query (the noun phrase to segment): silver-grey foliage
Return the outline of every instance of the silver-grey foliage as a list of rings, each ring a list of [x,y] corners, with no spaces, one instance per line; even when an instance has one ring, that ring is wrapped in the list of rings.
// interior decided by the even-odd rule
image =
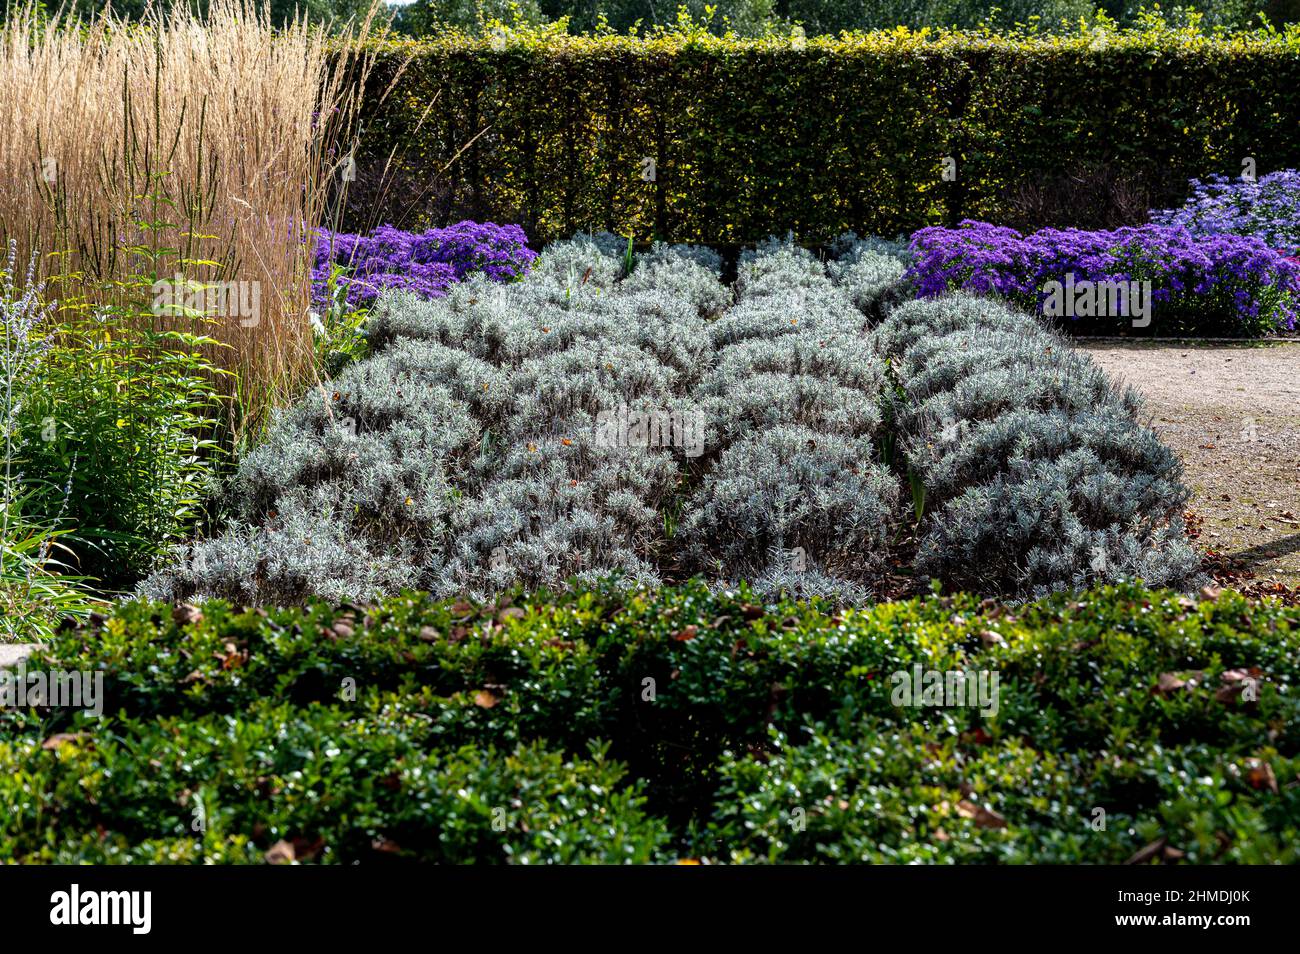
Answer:
[[[662,246],[645,257],[646,279],[625,282],[612,236],[585,236],[547,248],[528,280],[507,286],[473,278],[433,302],[398,294],[383,299],[368,327],[372,353],[277,417],[265,442],[243,462],[233,485],[234,521],[226,535],[185,548],[172,568],[146,582],[144,592],[166,598],[223,596],[244,603],[289,602],[313,592],[337,598],[367,598],[405,586],[483,595],[512,584],[559,585],[569,576],[621,572],[629,582],[655,582],[663,532],[662,507],[677,488],[688,448],[672,440],[698,412],[689,395],[709,352],[705,315],[730,297],[713,270],[718,262],[691,250]],[[665,423],[654,441],[626,442],[602,421]]]
[[[829,265],[837,283],[845,292],[854,305],[874,322],[883,320],[887,312],[908,296],[904,278],[907,266],[898,258],[873,252],[866,252],[850,263],[833,263]]]
[[[833,259],[826,264],[830,276],[849,298],[874,324],[884,319],[889,311],[911,296],[909,285],[903,277],[912,259],[905,239],[889,240],[872,237],[860,238],[852,231],[839,237],[829,248]]]
[[[473,277],[432,302],[397,293],[382,298],[366,328],[372,352],[277,416],[263,444],[246,457],[232,483],[230,525],[224,534],[180,549],[173,566],[142,584],[145,594],[168,599],[221,596],[244,604],[293,602],[313,593],[339,600],[367,599],[408,587],[484,596],[516,584],[554,587],[616,573],[628,584],[655,584],[663,574],[703,573],[722,586],[748,581],[758,592],[858,602],[871,597],[904,514],[905,469],[925,488],[916,569],[949,585],[1017,596],[1137,575],[1152,584],[1186,585],[1196,567],[1177,520],[1186,497],[1175,457],[1140,420],[1141,404],[1062,339],[995,302],[962,296],[893,307],[906,250],[895,243],[844,237],[830,266],[788,241],[772,240],[742,256],[733,289],[721,284],[721,259],[706,248],[660,245],[628,262],[625,239],[600,233],[549,246],[525,281],[504,285]],[[881,448],[899,451],[892,469]]]
[[[634,272],[625,278],[620,288],[620,293],[643,292],[672,295],[688,302],[702,315],[713,316],[722,312],[731,302],[731,293],[719,281],[722,268],[721,258],[712,250],[698,246],[655,243],[650,251],[636,257]]]
[[[892,240],[874,236],[859,237],[855,231],[843,233],[830,244],[830,253],[834,261],[828,264],[828,270],[834,278],[843,267],[854,263],[869,255],[879,255],[893,258],[907,266],[912,260],[908,240],[902,235]]]
[[[894,401],[899,447],[924,492],[924,522],[916,561],[919,572],[956,587],[1019,597],[1138,576],[1151,585],[1186,586],[1195,576],[1197,559],[1182,532],[1181,513],[1188,496],[1176,457],[1140,419],[1141,404],[1134,391],[1117,388],[1089,358],[1030,318],[987,300],[958,296],[903,305],[874,331],[877,344],[888,357],[902,391]]]
[[[897,481],[878,460],[874,443],[880,427],[883,368],[863,330],[863,317],[830,281],[817,258],[790,243],[773,240],[741,259],[737,284],[738,303],[709,328],[717,357],[696,391],[709,423],[708,444],[720,452],[683,509],[679,538],[694,565],[727,582],[748,579],[760,592],[832,597],[843,602],[861,600],[881,568],[898,495]]]

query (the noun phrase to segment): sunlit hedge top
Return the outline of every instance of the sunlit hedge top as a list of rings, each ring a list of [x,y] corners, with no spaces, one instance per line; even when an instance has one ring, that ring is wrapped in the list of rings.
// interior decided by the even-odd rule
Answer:
[[[610,31],[570,34],[562,21],[541,25],[494,23],[481,33],[466,33],[450,27],[417,39],[394,34],[370,44],[372,48],[391,51],[427,50],[441,47],[487,51],[560,50],[582,52],[620,50],[674,53],[689,49],[731,52],[801,49],[841,53],[858,50],[877,52],[918,49],[1062,49],[1167,51],[1192,49],[1251,50],[1274,48],[1300,49],[1300,23],[1288,23],[1283,30],[1267,29],[1232,31],[1202,28],[1196,19],[1188,25],[1175,25],[1155,10],[1141,16],[1133,27],[1121,28],[1099,11],[1096,21],[1067,24],[1057,32],[1039,20],[1012,30],[961,30],[929,27],[845,32],[835,35],[806,36],[802,28],[773,24],[765,36],[718,35],[684,14],[675,25],[658,25],[621,34]]]

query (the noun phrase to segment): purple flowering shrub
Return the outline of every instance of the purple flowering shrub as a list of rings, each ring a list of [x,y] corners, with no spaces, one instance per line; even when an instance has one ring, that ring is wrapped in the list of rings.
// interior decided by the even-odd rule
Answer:
[[[1151,225],[1107,231],[1049,228],[1025,236],[1014,229],[968,220],[956,228],[934,227],[922,229],[912,235],[913,264],[906,275],[922,298],[959,290],[1002,297],[1017,305],[1047,316],[1065,315],[1066,330],[1078,334],[1113,333],[1137,328],[1163,335],[1190,333],[1248,337],[1295,327],[1300,289],[1300,266],[1256,237],[1235,235],[1195,236],[1182,226]],[[1131,300],[1133,307],[1060,311],[1059,307],[1062,293],[1114,283],[1122,301]],[[1142,307],[1149,309],[1144,320],[1132,316]]]
[[[426,299],[442,297],[450,286],[472,273],[481,273],[496,281],[510,281],[521,277],[538,254],[527,247],[527,238],[520,226],[466,221],[414,234],[385,224],[369,235],[322,232],[318,241],[313,272],[313,305],[323,311],[340,300],[353,309],[368,307],[383,291],[404,290]]]
[[[1289,169],[1264,175],[1254,182],[1215,174],[1204,181],[1190,179],[1192,195],[1182,208],[1151,211],[1150,217],[1153,224],[1182,227],[1197,236],[1226,234],[1249,235],[1258,238],[1270,247],[1292,256],[1300,255],[1300,171]]]

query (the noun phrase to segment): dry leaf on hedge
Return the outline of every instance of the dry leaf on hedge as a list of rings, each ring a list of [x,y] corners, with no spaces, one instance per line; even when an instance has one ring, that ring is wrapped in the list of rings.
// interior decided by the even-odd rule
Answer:
[[[281,839],[274,844],[264,855],[265,862],[273,865],[290,864],[296,859],[293,845],[288,841]]]
[[[1185,856],[1185,852],[1170,845],[1167,838],[1163,836],[1141,849],[1128,859],[1127,865],[1145,865],[1154,860],[1164,863],[1181,860]]]
[[[987,829],[1003,829],[1007,827],[1007,822],[1000,814],[985,807],[964,799],[957,804],[957,812],[959,816],[973,820],[977,827]]]
[[[1279,792],[1278,785],[1274,771],[1270,763],[1264,760],[1252,759],[1247,762],[1247,773],[1246,778],[1251,787],[1257,790],[1268,790],[1275,794]]]
[[[1158,677],[1157,684],[1152,689],[1153,693],[1167,696],[1184,689],[1193,689],[1203,681],[1204,677],[1203,671],[1171,672],[1161,673]]]
[[[190,604],[179,604],[173,610],[172,616],[174,621],[177,626],[182,627],[189,625],[196,625],[204,619],[202,611]]]

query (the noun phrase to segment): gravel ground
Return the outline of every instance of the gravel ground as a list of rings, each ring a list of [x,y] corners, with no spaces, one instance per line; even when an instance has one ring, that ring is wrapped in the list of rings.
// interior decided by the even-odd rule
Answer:
[[[35,648],[37,644],[0,644],[0,668],[7,668],[16,665],[26,659]]]
[[[1199,543],[1202,548],[1264,581],[1274,581],[1290,587],[1300,586],[1300,341],[1248,344],[1086,341],[1080,344],[1105,370],[1143,393],[1154,427],[1182,460],[1193,496],[1190,507],[1201,520]]]

